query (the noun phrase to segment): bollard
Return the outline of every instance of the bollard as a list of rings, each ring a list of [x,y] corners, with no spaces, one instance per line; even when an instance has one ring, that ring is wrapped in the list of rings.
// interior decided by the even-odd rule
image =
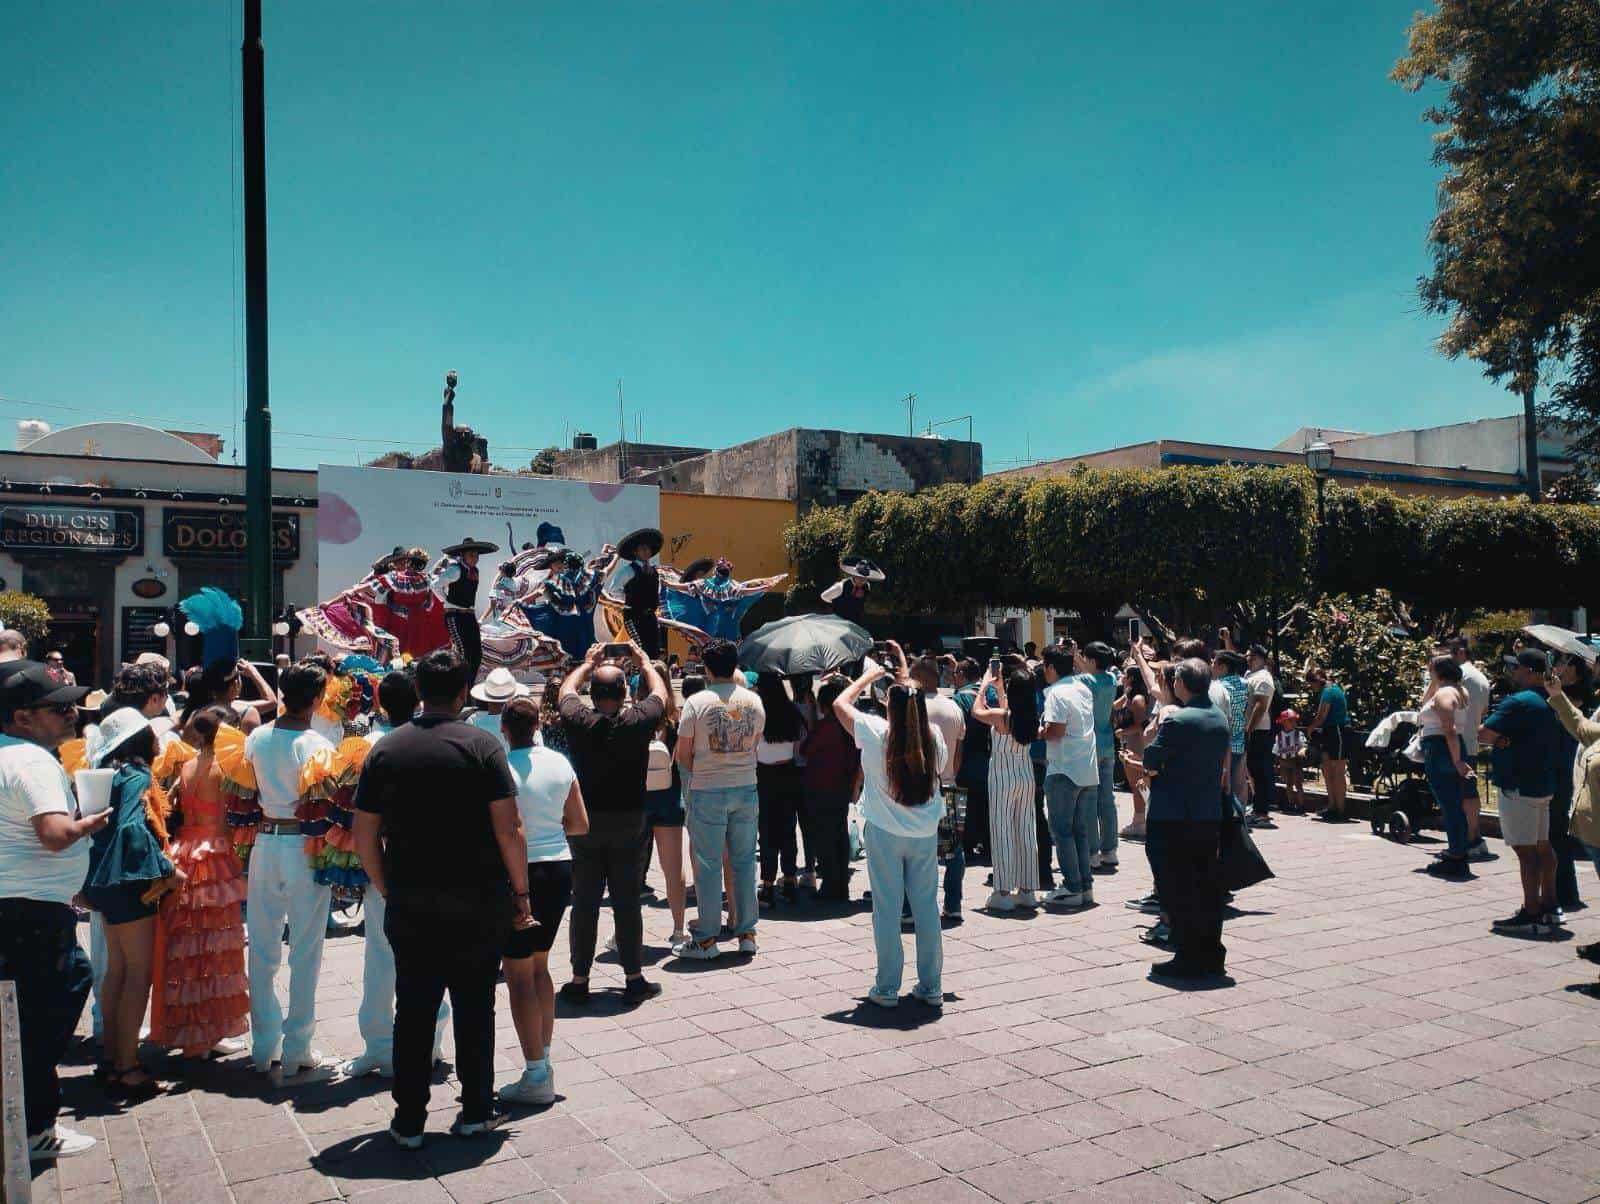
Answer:
[[[15,982],[8,980],[0,981],[0,1173],[3,1177],[3,1190],[0,1194],[6,1204],[28,1204],[31,1199],[31,1168],[27,1147],[19,1010]]]

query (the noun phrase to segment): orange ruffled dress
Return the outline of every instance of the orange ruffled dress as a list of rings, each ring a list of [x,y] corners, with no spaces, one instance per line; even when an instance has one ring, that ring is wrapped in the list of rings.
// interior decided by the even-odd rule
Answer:
[[[219,727],[211,755],[205,755],[178,741],[170,745],[152,768],[156,782],[172,781],[182,824],[173,832],[168,855],[188,880],[161,909],[158,929],[151,1022],[152,1040],[191,1056],[202,1056],[224,1038],[240,1036],[249,1030],[249,1003],[245,959],[245,932],[240,905],[246,894],[245,867],[234,846],[237,834],[228,821],[230,797],[219,761],[242,752],[243,734],[233,727]]]

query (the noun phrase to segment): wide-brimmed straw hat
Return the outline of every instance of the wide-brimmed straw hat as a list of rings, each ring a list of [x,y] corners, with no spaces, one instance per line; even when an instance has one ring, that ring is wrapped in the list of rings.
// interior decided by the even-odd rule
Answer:
[[[517,681],[508,668],[500,667],[492,670],[483,681],[473,686],[470,692],[473,699],[482,703],[504,703],[530,694],[530,690]]]

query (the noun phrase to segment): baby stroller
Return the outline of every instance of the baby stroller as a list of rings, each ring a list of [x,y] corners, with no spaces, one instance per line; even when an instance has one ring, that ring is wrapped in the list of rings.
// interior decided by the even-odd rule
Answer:
[[[1370,820],[1374,834],[1405,843],[1427,826],[1442,827],[1442,817],[1422,768],[1419,733],[1415,711],[1400,711],[1387,716],[1369,735],[1365,745],[1377,752],[1378,767],[1374,779]]]

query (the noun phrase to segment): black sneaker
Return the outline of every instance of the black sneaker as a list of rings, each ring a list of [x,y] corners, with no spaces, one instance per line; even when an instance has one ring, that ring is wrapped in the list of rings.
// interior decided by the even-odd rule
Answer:
[[[1545,913],[1538,918],[1540,927],[1552,932],[1565,930],[1565,918],[1563,910],[1559,908],[1553,911]]]
[[[1424,872],[1435,877],[1455,879],[1463,879],[1469,876],[1468,864],[1465,858],[1440,857],[1424,867]]]
[[[633,1005],[641,1003],[660,994],[662,989],[659,984],[646,980],[641,977],[627,980],[623,993],[623,999],[626,1004]]]
[[[590,1000],[590,989],[587,982],[570,981],[561,987],[557,994],[558,999],[573,1005],[582,1006],[587,1005]]]
[[[1541,921],[1522,908],[1506,919],[1494,921],[1491,926],[1493,932],[1506,934],[1538,934],[1541,930]]]
[[[1165,948],[1169,946],[1171,938],[1170,928],[1165,924],[1158,924],[1144,931],[1139,938],[1141,942],[1154,946]]]
[[[771,908],[774,904],[775,900],[773,887],[769,885],[761,885],[758,890],[758,905],[763,908]]]

